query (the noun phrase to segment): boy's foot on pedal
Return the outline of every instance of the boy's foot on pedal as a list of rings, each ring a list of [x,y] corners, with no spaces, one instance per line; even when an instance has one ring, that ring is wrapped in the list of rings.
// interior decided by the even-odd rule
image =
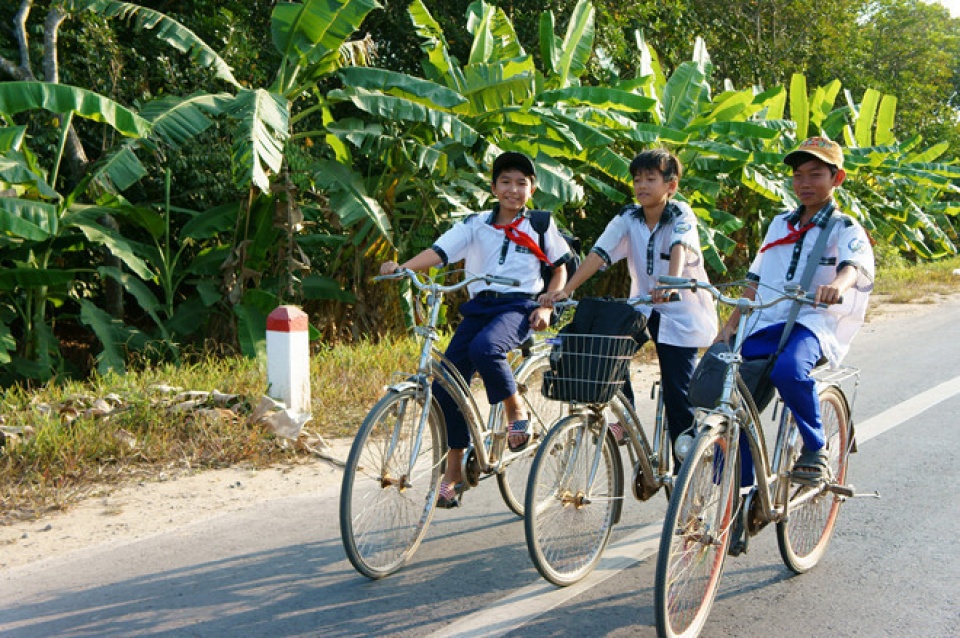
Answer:
[[[464,490],[464,484],[461,482],[457,483],[453,483],[443,480],[441,482],[436,505],[441,508],[448,509],[459,507],[461,504],[461,497]]]
[[[532,428],[528,419],[522,419],[510,423],[508,429],[508,446],[511,452],[519,452],[526,448],[531,439],[532,433]]]

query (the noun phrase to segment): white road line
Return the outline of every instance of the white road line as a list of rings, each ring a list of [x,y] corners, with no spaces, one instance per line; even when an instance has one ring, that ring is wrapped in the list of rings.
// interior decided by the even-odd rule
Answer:
[[[495,638],[511,632],[651,555],[657,551],[663,521],[646,524],[633,534],[608,547],[594,572],[582,581],[567,588],[558,588],[545,581],[517,590],[490,606],[464,617],[432,634],[427,638]],[[857,440],[862,443],[904,423],[911,418],[935,405],[960,394],[960,375],[855,425]]]
[[[879,414],[860,423],[855,422],[856,439],[862,443],[904,423],[911,418],[941,402],[960,394],[960,375],[914,397],[892,407]]]
[[[642,526],[638,531],[607,547],[599,563],[593,572],[577,584],[561,589],[543,580],[537,584],[516,590],[494,604],[461,619],[432,634],[427,638],[490,638],[501,636],[514,630],[651,555],[657,551],[662,525],[660,521]]]

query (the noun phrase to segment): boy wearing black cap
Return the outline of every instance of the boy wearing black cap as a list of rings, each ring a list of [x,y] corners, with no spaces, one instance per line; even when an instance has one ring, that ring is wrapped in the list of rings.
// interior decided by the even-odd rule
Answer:
[[[536,189],[536,170],[530,158],[519,152],[504,152],[493,162],[491,190],[498,203],[489,211],[471,215],[448,230],[429,248],[400,265],[392,261],[385,262],[380,269],[381,274],[392,274],[398,267],[418,271],[463,260],[466,272],[509,277],[521,281],[517,288],[475,282],[468,287],[471,299],[460,307],[462,319],[452,338],[445,354],[468,382],[476,372],[482,377],[490,405],[503,402],[509,425],[508,445],[512,451],[520,451],[528,444],[531,433],[506,355],[528,338],[530,330],[543,330],[549,325],[550,309],[541,307],[535,298],[544,288],[540,265],[547,262],[554,268],[547,290],[558,290],[566,281],[566,269],[562,266],[572,257],[552,218],[544,236],[543,250],[539,245],[526,206]],[[462,489],[461,460],[470,441],[466,423],[452,398],[435,382],[434,393],[445,417],[449,450],[437,505],[444,508],[457,507]]]
[[[814,484],[827,478],[828,454],[838,452],[826,449],[815,380],[809,374],[823,357],[833,366],[839,365],[864,317],[874,278],[874,260],[870,241],[861,225],[851,217],[841,214],[838,222],[833,225],[809,288],[819,303],[831,305],[827,309],[802,304],[788,339],[772,370],[771,380],[795,418],[803,443],[803,449],[794,466],[793,479]],[[822,137],[812,137],[785,156],[783,161],[793,169],[792,185],[800,207],[773,218],[760,249],[749,270],[748,279],[775,290],[798,283],[819,235],[837,213],[833,192],[845,179],[843,151],[837,143]],[[774,354],[777,350],[792,304],[779,304],[760,312],[742,349],[743,359],[756,359]],[[742,444],[742,486],[750,486],[753,481],[753,468],[747,447]],[[734,312],[716,339],[728,341],[736,329],[740,313]],[[748,286],[742,296],[751,299],[757,298],[757,286]]]

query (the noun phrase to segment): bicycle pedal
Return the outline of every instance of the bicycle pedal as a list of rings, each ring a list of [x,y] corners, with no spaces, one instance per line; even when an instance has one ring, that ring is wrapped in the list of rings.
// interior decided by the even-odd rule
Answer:
[[[879,499],[881,497],[878,491],[857,493],[853,485],[830,484],[826,486],[826,490],[839,496],[850,498],[862,498],[866,497]]]

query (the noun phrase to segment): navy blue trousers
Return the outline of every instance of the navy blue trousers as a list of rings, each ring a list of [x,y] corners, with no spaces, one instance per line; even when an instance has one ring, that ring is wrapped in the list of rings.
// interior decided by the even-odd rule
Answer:
[[[795,323],[784,348],[774,364],[771,374],[771,381],[778,391],[786,406],[792,412],[805,447],[811,450],[819,450],[825,443],[816,384],[810,374],[823,355],[819,341],[812,331],[799,324]],[[757,359],[776,353],[785,325],[780,323],[768,326],[749,336],[744,342],[741,353],[745,360]],[[741,485],[745,487],[753,484],[753,461],[748,446],[745,434],[741,433],[740,443],[741,455]]]
[[[539,305],[534,301],[525,299],[501,299],[473,298],[459,308],[463,318],[448,346],[445,355],[469,384],[475,373],[479,374],[484,384],[488,402],[494,405],[513,395],[518,388],[506,355],[528,338],[531,332],[528,315]],[[438,383],[434,381],[433,392],[443,412],[446,424],[448,448],[465,449],[470,443],[469,432],[465,418],[454,400]]]
[[[694,409],[688,398],[688,389],[695,367],[698,352],[698,348],[676,346],[660,343],[658,337],[659,333],[660,313],[654,310],[647,321],[647,328],[655,344],[658,358],[665,411],[671,440],[675,441],[680,434],[693,425]],[[628,372],[628,376],[624,383],[623,392],[631,404],[635,406],[635,399]]]

